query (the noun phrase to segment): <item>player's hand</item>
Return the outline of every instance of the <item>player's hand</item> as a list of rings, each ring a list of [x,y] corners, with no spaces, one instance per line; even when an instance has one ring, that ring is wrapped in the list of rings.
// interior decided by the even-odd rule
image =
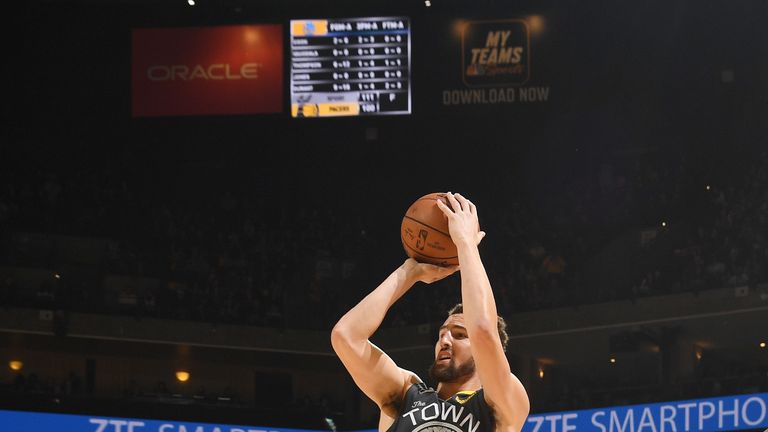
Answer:
[[[436,202],[441,211],[447,216],[449,224],[449,233],[452,239],[457,246],[464,244],[478,245],[485,236],[485,232],[480,231],[479,222],[476,206],[470,201],[461,195],[448,192],[446,198],[450,206],[446,205],[440,198]]]
[[[456,272],[460,268],[457,266],[451,266],[443,267],[426,263],[421,263],[412,258],[408,258],[403,264],[402,267],[405,271],[408,278],[413,281],[420,281],[429,284],[440,280]]]

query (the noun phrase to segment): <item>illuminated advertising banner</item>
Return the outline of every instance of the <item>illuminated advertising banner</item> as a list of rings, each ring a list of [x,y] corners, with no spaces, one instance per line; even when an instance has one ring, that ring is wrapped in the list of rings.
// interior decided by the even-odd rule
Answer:
[[[528,417],[522,432],[681,432],[685,431],[706,432],[748,430],[762,430],[768,427],[768,393],[743,395],[627,406],[611,407],[588,410],[534,414]],[[0,424],[3,430],[15,431],[64,432],[320,432],[309,430],[170,421],[12,411],[0,411]],[[427,415],[438,423],[442,411],[436,407],[404,414],[404,416]],[[468,423],[462,426],[462,432],[476,432],[478,423]],[[373,429],[359,432],[377,432]]]
[[[552,97],[546,73],[553,73],[542,66],[550,55],[541,43],[541,38],[546,29],[544,16],[537,15],[530,16],[473,20],[469,19],[456,19],[450,28],[444,28],[442,34],[450,51],[445,53],[445,73],[439,75],[435,73],[442,85],[441,98],[442,105],[446,107],[474,107],[485,106],[491,109],[498,107],[516,108],[526,111],[528,106],[547,104]]]
[[[491,21],[467,21],[462,27],[462,78],[465,84],[470,87],[485,86],[508,86],[524,84],[530,77],[529,59],[530,55],[530,40],[527,22],[521,19]]]
[[[283,110],[282,92],[283,82],[283,45],[282,26],[276,24],[183,28],[134,29],[132,33],[132,113],[134,117],[279,113]]]
[[[44,413],[0,410],[0,430],[19,432],[177,432],[321,432],[316,430],[295,429],[252,426],[224,425],[220,424],[141,419],[107,417]]]
[[[689,431],[704,432],[762,429],[768,427],[768,393],[713,398],[605,408],[557,413],[530,415],[522,432],[566,432],[570,431],[591,432],[663,432]]]

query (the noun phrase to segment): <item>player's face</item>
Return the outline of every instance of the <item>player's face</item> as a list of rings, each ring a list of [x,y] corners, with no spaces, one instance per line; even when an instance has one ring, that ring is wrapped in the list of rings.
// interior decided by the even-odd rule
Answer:
[[[475,372],[475,365],[471,354],[470,343],[464,320],[463,314],[456,314],[449,316],[440,329],[438,339],[435,348],[435,359],[429,371],[431,377],[434,381],[441,382],[451,382]]]

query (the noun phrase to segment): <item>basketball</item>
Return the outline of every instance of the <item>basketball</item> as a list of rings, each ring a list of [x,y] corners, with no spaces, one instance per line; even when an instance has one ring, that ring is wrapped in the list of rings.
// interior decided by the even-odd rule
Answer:
[[[447,218],[437,205],[436,200],[442,199],[444,203],[448,204],[444,193],[431,193],[416,200],[407,210],[403,218],[401,226],[401,239],[407,255],[418,261],[443,266],[458,265],[457,249],[450,236]]]

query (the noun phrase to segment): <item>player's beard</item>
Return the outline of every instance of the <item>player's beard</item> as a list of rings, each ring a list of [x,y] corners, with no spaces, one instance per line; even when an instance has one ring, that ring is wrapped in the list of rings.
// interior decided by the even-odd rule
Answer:
[[[467,362],[459,366],[457,366],[454,358],[451,358],[447,365],[438,365],[437,360],[435,360],[429,369],[429,376],[433,383],[447,382],[446,383],[455,381],[462,377],[473,374],[475,371],[475,364],[474,359],[470,358]]]

